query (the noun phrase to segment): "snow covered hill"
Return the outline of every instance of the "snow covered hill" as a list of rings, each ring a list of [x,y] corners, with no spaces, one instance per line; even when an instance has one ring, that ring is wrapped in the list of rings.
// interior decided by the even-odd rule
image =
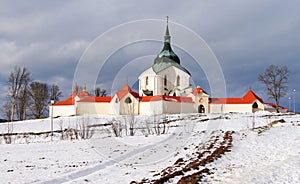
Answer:
[[[189,114],[168,115],[167,117],[155,117],[139,116],[134,118],[134,130],[135,136],[129,136],[128,127],[132,119],[120,116],[91,116],[55,118],[53,122],[54,128],[54,134],[51,142],[51,119],[29,120],[21,122],[5,123],[0,124],[0,151],[0,183],[164,183],[275,183],[300,183],[300,116],[288,114],[272,114],[264,112],[259,112],[255,114],[211,114],[207,115]],[[159,122],[166,118],[166,127],[153,127],[155,122]],[[12,132],[11,144],[6,144],[8,131]],[[115,137],[115,130],[119,130],[119,137]],[[83,137],[82,130],[88,132]]]

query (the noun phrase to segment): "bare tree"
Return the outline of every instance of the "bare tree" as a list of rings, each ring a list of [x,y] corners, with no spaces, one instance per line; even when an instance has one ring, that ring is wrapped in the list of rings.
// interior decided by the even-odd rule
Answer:
[[[100,86],[99,88],[98,86],[95,90],[95,96],[99,97],[100,96],[106,96],[106,90],[104,89],[101,90]]]
[[[60,97],[62,97],[62,92],[60,90],[58,85],[54,84],[52,84],[50,88],[50,100],[54,100],[56,102],[60,100]]]
[[[265,71],[264,73],[259,75],[258,77],[258,81],[262,82],[265,85],[267,89],[267,93],[269,97],[269,99],[274,99],[276,104],[276,111],[279,112],[278,108],[279,106],[280,99],[285,96],[288,88],[288,81],[289,69],[285,66],[281,67],[273,65],[270,65]]]
[[[21,69],[21,68],[16,66],[12,72],[10,74],[8,80],[9,92],[8,96],[10,100],[11,104],[11,121],[15,120],[14,119],[15,114],[15,110],[19,95],[20,91],[25,88],[28,84],[30,80],[30,73],[25,67]]]
[[[44,113],[47,108],[49,101],[49,88],[47,84],[46,83],[36,82],[32,82],[30,85],[29,95],[30,99],[30,109],[34,118],[39,118],[43,117]]]
[[[19,95],[17,99],[16,106],[16,113],[19,121],[20,120],[25,120],[27,116],[27,110],[29,98],[28,95],[28,84],[24,84],[24,85],[20,91]]]
[[[12,120],[10,119],[11,117],[11,103],[9,102],[7,102],[2,106],[1,111],[4,117],[5,117],[8,122]]]

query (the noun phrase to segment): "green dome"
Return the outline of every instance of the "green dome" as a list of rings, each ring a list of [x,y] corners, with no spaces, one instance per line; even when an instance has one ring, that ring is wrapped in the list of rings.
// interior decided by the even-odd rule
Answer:
[[[166,33],[165,31],[164,42],[164,46],[162,50],[157,56],[154,61],[154,65],[152,67],[155,73],[158,73],[172,66],[173,66],[181,70],[190,75],[189,71],[184,68],[184,67],[180,65],[180,60],[178,56],[174,53],[171,47],[170,40],[171,37],[169,33],[168,23],[167,21]]]
[[[163,50],[159,53],[157,57],[160,58],[164,58],[162,57],[168,58],[174,61],[179,64],[180,64],[180,60],[179,58],[174,52],[171,47],[170,43],[166,42],[164,42],[164,46]]]

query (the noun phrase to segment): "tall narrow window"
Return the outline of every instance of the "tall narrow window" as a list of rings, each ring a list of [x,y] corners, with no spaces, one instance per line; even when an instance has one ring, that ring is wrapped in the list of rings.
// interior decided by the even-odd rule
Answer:
[[[167,86],[167,76],[165,74],[164,79],[164,86]]]
[[[146,84],[147,87],[149,81],[147,80],[149,80],[148,77],[148,75],[145,80],[147,81],[145,82]]]
[[[180,76],[177,76],[177,87],[180,86]]]

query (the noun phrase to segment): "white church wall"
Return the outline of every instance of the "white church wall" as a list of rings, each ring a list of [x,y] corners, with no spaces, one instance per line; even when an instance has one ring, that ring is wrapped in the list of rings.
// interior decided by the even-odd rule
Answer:
[[[240,113],[247,112],[252,112],[252,104],[210,104],[210,113],[223,113],[238,112],[242,112]]]
[[[64,116],[69,116],[76,115],[75,106],[73,105],[67,105],[55,106],[54,104],[53,109],[53,117]],[[52,112],[52,106],[49,106],[49,116],[51,116]]]
[[[140,102],[140,114],[143,115],[147,115],[162,114],[163,112],[163,102],[161,101],[151,101],[149,102]]]
[[[160,95],[164,95],[164,93],[167,93],[168,96],[168,92],[173,91],[174,91],[174,87],[176,87],[180,90],[182,90],[188,88],[190,85],[190,77],[188,74],[181,70],[173,66],[170,67],[158,73],[157,82],[157,94]],[[178,75],[180,79],[180,84],[181,85],[177,86],[177,79]],[[167,84],[165,87],[164,82],[164,77],[167,76]],[[164,88],[166,88],[169,90],[164,90]],[[178,96],[180,95],[178,94],[177,94]]]
[[[110,103],[111,105],[111,110],[112,114],[117,115],[121,114],[120,113],[120,103],[118,97],[117,99],[117,95],[114,95],[114,96],[111,101]]]
[[[255,100],[256,103],[257,101],[258,107],[259,109],[264,110],[265,105],[258,100]]]
[[[195,112],[194,105],[193,103],[189,103],[181,102],[183,103],[177,102],[163,101],[163,105],[164,109],[163,113],[170,114],[188,113],[193,113]]]
[[[104,114],[108,115],[112,114],[111,108],[111,104],[107,102],[78,102],[77,113],[77,114],[81,115],[86,114]]]
[[[210,113],[211,111],[210,112],[209,101],[209,96],[206,94],[198,94],[200,95],[196,95],[194,98],[194,108],[195,112],[198,112],[198,109],[200,105],[203,105],[205,109],[205,112],[203,113]]]
[[[120,103],[120,109],[119,111],[120,115],[124,115],[133,114],[138,115],[139,113],[139,102],[134,96],[129,93],[127,94],[121,99],[119,103]],[[125,103],[126,98],[130,97],[128,98],[130,98],[132,102],[127,104],[128,103]]]
[[[138,77],[139,81],[139,95],[142,96],[143,94],[143,90],[146,90],[147,89],[151,91],[154,91],[155,81],[156,75],[151,66],[150,68],[149,68],[139,75],[141,76]],[[148,85],[146,85],[146,77],[148,77]]]

